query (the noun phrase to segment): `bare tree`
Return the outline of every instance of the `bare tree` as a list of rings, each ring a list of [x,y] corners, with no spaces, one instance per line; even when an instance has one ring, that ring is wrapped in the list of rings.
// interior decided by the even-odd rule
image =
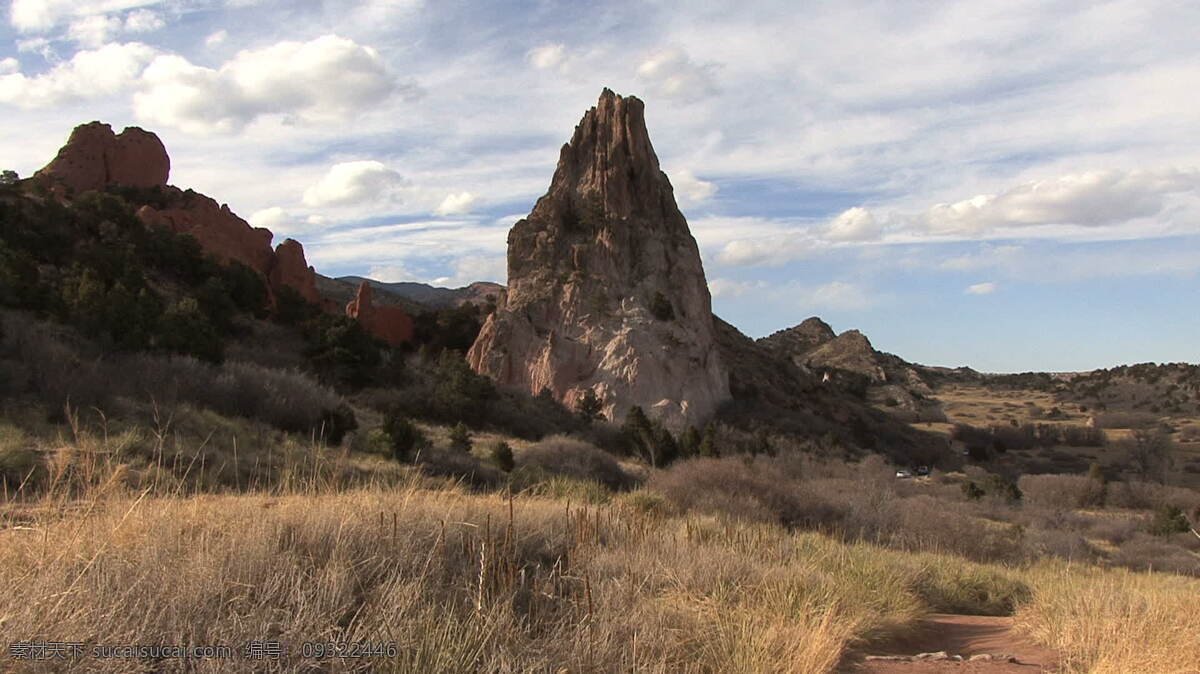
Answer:
[[[1126,442],[1128,458],[1135,472],[1145,479],[1152,479],[1164,484],[1167,475],[1173,464],[1174,444],[1169,434],[1162,428],[1155,427],[1133,430],[1131,439]]]

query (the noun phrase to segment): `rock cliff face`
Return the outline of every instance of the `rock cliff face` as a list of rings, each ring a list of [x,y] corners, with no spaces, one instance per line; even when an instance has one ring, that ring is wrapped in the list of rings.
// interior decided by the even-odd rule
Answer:
[[[620,421],[634,404],[676,429],[704,422],[729,395],[728,375],[716,347],[711,301],[696,243],[674,200],[672,187],[660,168],[645,126],[643,102],[634,97],[621,97],[606,89],[595,106],[584,115],[569,143],[564,145],[549,189],[526,218],[515,224],[508,236],[508,287],[467,356],[472,367],[502,384],[520,387],[536,394],[545,389],[569,407],[589,388],[604,402],[604,415]]]
[[[35,174],[34,178],[62,185],[77,193],[116,184],[134,187],[151,187],[165,185],[169,177],[170,161],[164,146],[156,135],[135,127],[129,127],[115,135],[110,125],[97,122],[92,122],[75,128],[71,135],[54,160]]]
[[[147,205],[139,208],[138,215],[146,224],[169,228],[177,233],[190,235],[197,239],[203,249],[223,262],[237,261],[254,269],[265,277],[272,271],[275,256],[271,246],[273,234],[265,228],[255,228],[232,212],[229,208],[204,195],[171,187],[165,189],[167,207],[160,209]]]
[[[355,297],[345,307],[346,315],[359,321],[368,332],[394,346],[399,346],[413,339],[414,329],[413,321],[404,310],[396,306],[374,306],[372,286],[364,280],[359,286]]]

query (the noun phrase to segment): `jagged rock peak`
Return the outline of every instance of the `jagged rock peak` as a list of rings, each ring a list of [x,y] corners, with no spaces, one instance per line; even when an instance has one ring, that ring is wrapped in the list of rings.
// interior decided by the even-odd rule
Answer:
[[[95,121],[75,127],[67,142],[49,164],[35,174],[35,178],[63,185],[76,192],[103,188],[110,183],[134,187],[152,187],[166,185],[169,177],[170,159],[163,144],[157,135],[137,127],[127,127],[119,134],[114,134],[110,125]]]
[[[835,339],[836,335],[830,326],[818,317],[814,316],[807,319],[798,325],[778,331],[757,341],[769,348],[789,355],[799,355],[812,350]]]
[[[508,289],[467,356],[473,367],[505,384],[523,387],[536,394],[546,389],[569,406],[589,388],[601,397],[609,419],[620,420],[634,404],[677,428],[704,421],[729,394],[728,375],[716,350],[710,297],[696,243],[674,200],[670,182],[661,171],[645,126],[643,102],[604,90],[596,106],[586,112],[562,151],[550,187],[528,216],[514,225],[508,237]]]

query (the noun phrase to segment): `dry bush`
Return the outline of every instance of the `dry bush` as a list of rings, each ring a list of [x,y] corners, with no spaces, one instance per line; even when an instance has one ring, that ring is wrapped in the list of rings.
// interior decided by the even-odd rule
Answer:
[[[1138,532],[1129,540],[1125,542],[1111,558],[1111,564],[1137,571],[1158,571],[1200,577],[1200,557],[1183,547],[1166,539]]]
[[[1179,431],[1179,441],[1191,443],[1192,442],[1200,442],[1200,425],[1190,424],[1181,427]]]
[[[493,466],[466,452],[441,449],[425,449],[418,454],[415,462],[425,474],[435,477],[449,478],[480,489],[493,488],[503,483],[504,479],[503,473]]]
[[[1101,486],[1096,480],[1080,475],[1045,474],[1041,475],[1026,475],[1019,477],[1018,486],[1024,494],[1024,500],[1030,505],[1070,509],[1098,505],[1101,499],[1099,493]]]
[[[1086,530],[1089,537],[1105,540],[1115,545],[1120,545],[1133,538],[1135,534],[1145,529],[1145,518],[1137,517],[1103,516],[1092,519]]]
[[[1095,415],[1095,427],[1102,429],[1145,429],[1152,428],[1158,425],[1158,416],[1150,413],[1134,412],[1105,412]]]
[[[611,489],[620,489],[629,486],[632,480],[611,455],[586,442],[563,436],[551,436],[517,453],[515,460],[517,474],[515,481],[535,482],[541,474],[556,475],[597,482]]]

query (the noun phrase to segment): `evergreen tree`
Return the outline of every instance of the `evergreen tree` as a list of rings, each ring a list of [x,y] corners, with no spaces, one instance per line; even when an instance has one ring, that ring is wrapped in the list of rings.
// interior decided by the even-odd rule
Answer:
[[[511,472],[515,465],[513,452],[511,447],[507,442],[501,441],[497,441],[492,447],[490,453],[492,460],[498,468],[505,472]]]
[[[452,427],[449,437],[450,447],[452,450],[464,453],[469,453],[472,448],[472,437],[468,428],[462,422],[458,422]]]
[[[427,442],[422,432],[407,418],[397,411],[391,411],[384,420],[383,429],[389,439],[394,460],[401,462],[408,462],[412,457],[414,452],[425,447]]]
[[[715,422],[709,422],[706,426],[699,448],[699,456],[710,458],[715,458],[719,456],[719,452],[716,445],[716,436],[717,432]]]
[[[689,458],[699,455],[702,442],[700,434],[695,426],[689,426],[680,439],[679,444],[680,456],[683,458]]]
[[[604,404],[596,394],[593,389],[587,389],[579,399],[576,404],[575,408],[577,413],[584,423],[589,425],[602,418],[601,412]]]

